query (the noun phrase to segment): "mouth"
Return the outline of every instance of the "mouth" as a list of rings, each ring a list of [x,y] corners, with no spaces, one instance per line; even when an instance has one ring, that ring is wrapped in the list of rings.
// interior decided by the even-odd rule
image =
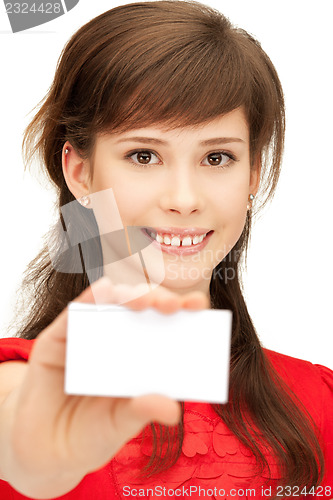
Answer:
[[[167,253],[178,254],[189,254],[197,252],[204,248],[214,232],[213,230],[192,229],[190,230],[174,229],[168,232],[162,230],[149,227],[141,228],[144,233],[154,244],[158,248]]]

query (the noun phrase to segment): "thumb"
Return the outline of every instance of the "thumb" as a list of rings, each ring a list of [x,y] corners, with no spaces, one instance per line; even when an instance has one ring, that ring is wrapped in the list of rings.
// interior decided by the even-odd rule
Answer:
[[[166,396],[155,394],[149,394],[132,398],[118,399],[117,404],[111,417],[113,421],[113,429],[116,429],[118,436],[122,435],[120,439],[125,442],[133,436],[137,435],[145,426],[152,422],[157,422],[164,425],[174,426],[179,423],[181,416],[181,408],[180,403]]]
[[[146,422],[155,421],[167,425],[176,425],[179,421],[181,414],[181,409],[180,405],[177,401],[165,396],[158,394],[151,394],[132,398],[130,404],[133,412],[139,420],[140,419]]]

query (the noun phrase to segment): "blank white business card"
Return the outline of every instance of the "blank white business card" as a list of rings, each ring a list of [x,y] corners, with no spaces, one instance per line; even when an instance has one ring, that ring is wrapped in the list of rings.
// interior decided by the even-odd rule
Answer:
[[[162,394],[177,400],[219,403],[227,403],[228,397],[232,313],[228,310],[209,310],[191,311],[181,310],[171,314],[163,314],[151,308],[140,311],[134,311],[122,306],[86,304],[74,302],[69,305],[65,381],[65,393],[70,394],[121,397],[132,397],[147,394]]]

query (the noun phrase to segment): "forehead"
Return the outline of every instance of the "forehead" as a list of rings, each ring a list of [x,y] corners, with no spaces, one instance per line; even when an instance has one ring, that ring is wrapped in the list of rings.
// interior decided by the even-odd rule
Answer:
[[[106,136],[114,142],[116,142],[131,138],[143,136],[156,138],[167,143],[190,140],[204,141],[206,139],[221,137],[230,137],[242,139],[243,142],[249,142],[249,129],[245,114],[242,108],[238,108],[226,114],[205,122],[199,125],[188,126],[184,127],[180,126],[176,128],[169,129],[166,124],[160,123],[136,129],[134,128],[122,133],[108,133],[100,135]]]

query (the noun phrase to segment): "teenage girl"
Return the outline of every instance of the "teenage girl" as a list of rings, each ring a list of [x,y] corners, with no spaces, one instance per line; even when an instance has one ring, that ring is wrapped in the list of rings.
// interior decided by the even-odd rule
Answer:
[[[78,200],[78,219],[67,221],[66,232],[83,229],[89,237],[101,223],[91,204],[92,197],[112,188],[124,228],[144,228],[148,246],[154,239],[163,257],[165,276],[159,286],[134,297],[135,285],[113,283],[106,251],[106,238],[91,238],[90,252],[98,264],[78,270],[75,259],[83,254],[81,243],[66,253],[66,270],[62,266],[65,253],[60,251],[65,227],[58,223],[51,234],[58,252],[46,247],[31,264],[24,283],[34,298],[18,337],[0,340],[0,497],[4,499],[49,498],[100,500],[141,496],[174,496],[203,498],[291,496],[333,498],[333,372],[327,368],[264,349],[259,342],[242,294],[240,264],[248,244],[254,207],[263,206],[274,193],[279,176],[283,150],[285,121],[283,92],[275,68],[258,42],[243,29],[235,28],[220,12],[194,1],[153,1],[128,4],[109,10],[86,24],[69,40],[61,56],[51,89],[25,133],[24,146],[28,161],[37,152],[58,192],[59,209]],[[167,315],[181,309],[230,309],[233,314],[229,402],[224,405],[175,401],[161,395],[145,395],[135,398],[116,398],[69,396],[63,393],[68,302],[72,301],[116,303],[137,310],[153,307]]]

